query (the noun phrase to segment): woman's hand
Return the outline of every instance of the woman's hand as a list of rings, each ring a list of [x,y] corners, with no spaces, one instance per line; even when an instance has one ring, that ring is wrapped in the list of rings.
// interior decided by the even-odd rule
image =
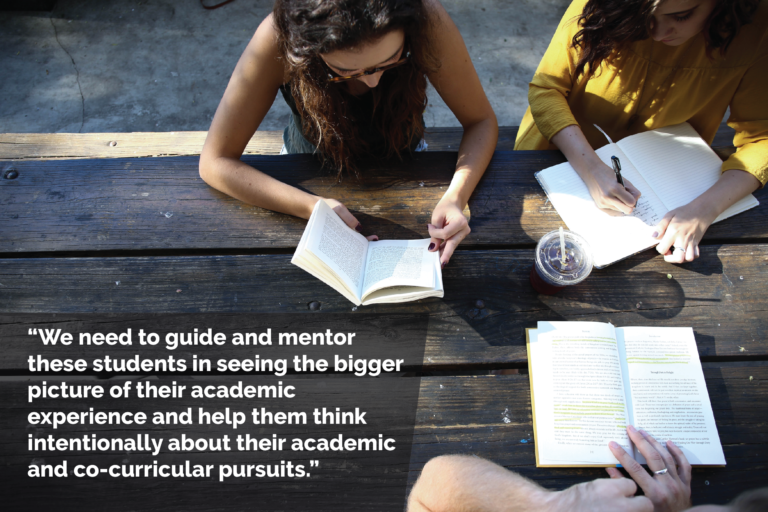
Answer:
[[[570,125],[558,132],[551,140],[564,154],[574,169],[586,184],[592,198],[597,206],[611,215],[630,214],[641,194],[628,180],[624,179],[625,188],[621,186],[617,181],[614,171],[599,158],[589,143],[578,125]]]
[[[617,182],[616,176],[613,170],[601,161],[590,168],[589,177],[582,176],[587,186],[591,196],[597,206],[610,214],[617,212],[624,214],[631,214],[641,194],[639,190],[634,187],[629,180],[624,179],[624,187]]]
[[[649,468],[654,474],[652,476],[618,444],[614,442],[609,443],[609,448],[635,482],[643,489],[645,496],[651,500],[654,506],[654,512],[676,512],[689,508],[691,504],[691,466],[680,448],[671,441],[667,441],[666,448],[659,443],[651,436],[642,430],[638,431],[631,424],[627,429],[629,437],[646,460]],[[621,472],[615,468],[605,468],[611,478],[623,478]],[[655,474],[657,472],[664,469],[668,470],[663,474]]]
[[[349,227],[359,232],[362,230],[362,225],[349,211],[342,203],[337,200],[329,198],[319,198],[327,203]],[[366,237],[369,241],[377,241],[379,238],[375,234],[370,236]]]
[[[689,262],[700,256],[698,244],[702,239],[704,234],[717,215],[709,206],[700,201],[695,201],[689,204],[670,211],[666,214],[657,226],[654,238],[661,239],[656,248],[658,252],[664,256],[665,261],[673,263]]]
[[[432,240],[429,249],[432,252],[440,250],[441,254],[440,260],[442,268],[447,264],[457,246],[471,231],[467,220],[463,213],[463,208],[454,200],[444,197],[438,204],[432,214],[431,222],[428,226],[429,233]]]

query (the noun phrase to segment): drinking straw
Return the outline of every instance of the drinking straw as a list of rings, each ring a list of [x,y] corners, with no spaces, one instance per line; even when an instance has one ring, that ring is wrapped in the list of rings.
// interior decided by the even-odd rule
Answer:
[[[560,257],[561,265],[563,265],[566,259],[567,259],[565,241],[564,236],[564,231],[562,226],[559,227],[560,246],[561,258]]]

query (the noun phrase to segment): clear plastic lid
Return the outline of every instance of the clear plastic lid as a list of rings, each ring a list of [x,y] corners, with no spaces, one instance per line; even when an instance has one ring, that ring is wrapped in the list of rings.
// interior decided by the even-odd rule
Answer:
[[[584,238],[576,233],[565,230],[564,235],[566,249],[564,257],[561,251],[561,243],[559,231],[553,231],[543,236],[537,245],[535,254],[537,267],[542,275],[553,283],[557,283],[562,286],[571,285],[581,282],[589,275],[593,267],[593,255],[589,245]]]

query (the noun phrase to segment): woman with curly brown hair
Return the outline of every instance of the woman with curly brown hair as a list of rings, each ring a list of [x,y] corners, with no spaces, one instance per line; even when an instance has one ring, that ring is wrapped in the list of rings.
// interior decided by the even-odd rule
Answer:
[[[362,156],[399,156],[418,149],[424,132],[422,115],[426,106],[426,90],[428,79],[464,127],[455,173],[446,193],[435,207],[428,230],[432,238],[431,251],[440,250],[443,267],[470,229],[462,211],[494,152],[498,133],[497,122],[458,30],[438,0],[277,0],[272,13],[262,22],[239,61],[215,115],[200,158],[200,176],[214,188],[251,204],[308,219],[317,200],[325,200],[351,228],[360,230],[360,224],[344,206],[336,200],[315,196],[280,182],[239,161],[241,154],[280,90],[294,114],[283,135],[285,153],[316,153],[341,176],[342,170],[358,171],[357,163]]]
[[[689,122],[705,141],[711,142],[729,106],[728,124],[736,130],[734,141],[737,151],[723,163],[720,181],[691,203],[669,212],[656,228],[657,249],[669,262],[691,261],[699,256],[699,242],[713,220],[733,203],[765,184],[768,178],[768,0],[575,0],[566,12],[529,87],[529,107],[520,126],[515,150],[560,149],[586,184],[595,203],[602,208],[630,214],[640,194],[628,181],[626,190],[617,184],[613,170],[599,160],[594,150],[607,142],[594,125],[602,127],[614,141],[647,130]]]

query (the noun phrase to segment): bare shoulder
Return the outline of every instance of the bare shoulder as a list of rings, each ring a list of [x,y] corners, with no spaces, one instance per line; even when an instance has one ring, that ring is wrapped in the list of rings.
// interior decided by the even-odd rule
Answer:
[[[260,24],[245,49],[238,65],[238,70],[246,77],[255,77],[257,73],[263,79],[284,83],[286,74],[285,65],[278,46],[278,33],[274,23],[273,14],[270,13]]]
[[[438,34],[441,29],[445,28],[446,24],[455,27],[448,13],[439,0],[423,0],[426,12],[430,23],[430,28]]]

